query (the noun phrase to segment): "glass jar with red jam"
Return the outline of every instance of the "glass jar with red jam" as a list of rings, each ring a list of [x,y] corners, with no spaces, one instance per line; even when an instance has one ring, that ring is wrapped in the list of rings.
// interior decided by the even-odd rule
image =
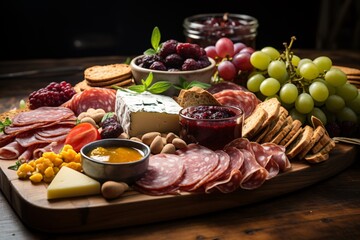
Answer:
[[[192,106],[182,109],[179,114],[180,132],[181,138],[188,143],[197,143],[214,150],[221,149],[228,143],[233,140],[242,136],[243,115],[243,111],[238,108],[227,106]]]
[[[211,14],[200,14],[191,16],[184,19],[183,25],[186,42],[197,44],[204,48],[211,45],[215,45],[217,40],[223,37],[229,37],[234,43],[241,42],[255,49],[255,43],[257,34],[258,20],[254,17],[242,14],[220,13],[213,13]]]

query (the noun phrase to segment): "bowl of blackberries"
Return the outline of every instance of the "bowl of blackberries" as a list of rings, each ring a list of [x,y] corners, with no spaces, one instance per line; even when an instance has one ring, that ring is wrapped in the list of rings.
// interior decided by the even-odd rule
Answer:
[[[176,40],[171,39],[161,43],[157,51],[147,54],[145,51],[145,54],[133,58],[130,64],[134,80],[136,84],[143,84],[143,81],[147,79],[151,72],[152,78],[152,84],[161,81],[169,82],[173,85],[164,93],[167,95],[176,94],[179,89],[173,86],[181,86],[185,83],[195,82],[209,84],[211,83],[211,79],[216,69],[216,62],[212,59],[208,57],[204,49],[197,44],[179,42]]]

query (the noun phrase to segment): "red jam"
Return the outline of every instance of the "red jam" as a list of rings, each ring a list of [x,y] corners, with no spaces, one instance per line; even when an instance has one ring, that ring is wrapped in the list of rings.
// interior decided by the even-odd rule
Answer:
[[[257,33],[258,23],[257,19],[251,16],[241,14],[218,13],[214,14],[201,14],[192,16],[185,19],[183,24],[185,37],[186,37],[186,42],[193,43],[197,44],[203,47],[206,47],[211,45],[215,45],[216,41],[222,37],[227,37],[231,39],[234,43],[241,42],[250,47],[255,48],[256,37]]]
[[[243,113],[240,109],[234,107],[218,106],[195,106],[182,109],[180,112],[180,137],[188,143],[197,143],[214,150],[221,149],[229,142],[236,138],[241,137],[242,133]]]

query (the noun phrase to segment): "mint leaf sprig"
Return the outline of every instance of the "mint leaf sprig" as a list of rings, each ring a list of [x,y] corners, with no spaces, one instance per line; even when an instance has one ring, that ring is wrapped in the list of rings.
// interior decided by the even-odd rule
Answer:
[[[180,76],[179,83],[179,84],[172,85],[175,86],[173,87],[179,90],[185,89],[189,89],[195,86],[205,89],[209,88],[212,85],[203,82],[195,81],[188,82],[187,80],[181,77]]]
[[[4,131],[5,127],[11,125],[11,121],[7,116],[6,119],[2,122],[1,120],[0,123],[0,133]]]
[[[152,32],[151,41],[152,48],[147,49],[144,53],[146,55],[153,55],[159,52],[159,51],[161,47],[160,41],[161,39],[161,34],[159,29],[156,25],[154,28]]]

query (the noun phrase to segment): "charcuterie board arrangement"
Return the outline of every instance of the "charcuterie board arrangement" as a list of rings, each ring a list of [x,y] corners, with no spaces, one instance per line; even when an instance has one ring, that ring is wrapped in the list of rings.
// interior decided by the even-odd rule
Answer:
[[[334,141],[331,135],[338,130],[332,126],[328,128],[327,117],[332,116],[338,124],[338,129],[346,133],[345,123],[357,128],[359,97],[358,90],[350,83],[346,83],[346,74],[341,70],[332,68],[331,60],[325,57],[303,62],[297,61],[288,46],[283,56],[271,47],[256,51],[246,46],[233,44],[229,39],[221,38],[216,45],[203,48],[197,45],[169,40],[159,45],[160,39],[152,39],[153,49],[135,62],[138,68],[151,69],[146,79],[136,79],[129,64],[121,63],[89,67],[84,72],[84,79],[73,87],[65,81],[51,84],[30,94],[25,110],[2,114],[0,142],[0,188],[20,218],[30,227],[46,232],[76,232],[136,225],[192,216],[261,201],[300,189],[335,175],[352,164],[357,154],[356,147]],[[132,162],[125,160],[130,153],[146,164],[146,171],[135,179],[119,183],[90,176],[84,167],[84,159],[106,166],[98,169],[109,169],[111,164],[129,165],[127,172],[131,170]],[[141,142],[144,150],[99,145],[90,151],[86,150],[91,143],[107,139],[124,139],[128,142]],[[191,80],[192,74],[204,68],[213,69],[213,77],[201,82]],[[155,75],[159,71],[171,72],[172,80],[178,71],[179,82],[164,81]],[[33,216],[43,216],[35,221]],[[57,219],[56,223],[47,219]],[[102,176],[110,173],[105,170]],[[157,36],[155,27],[153,35]],[[290,62],[290,67],[284,68]]]

